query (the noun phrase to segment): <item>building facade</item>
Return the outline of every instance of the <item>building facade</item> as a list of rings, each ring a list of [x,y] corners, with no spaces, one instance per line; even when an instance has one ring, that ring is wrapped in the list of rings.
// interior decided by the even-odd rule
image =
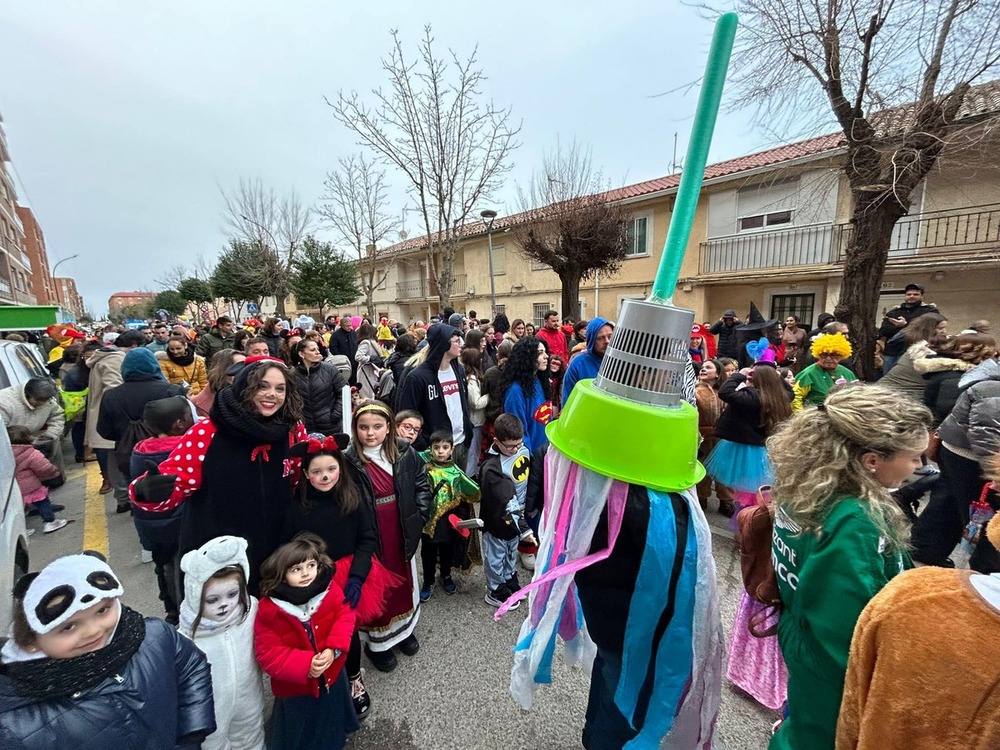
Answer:
[[[11,161],[2,119],[0,116],[0,304],[35,304],[35,295],[31,278],[31,269],[30,260],[23,250],[22,244],[25,236],[25,232],[16,210],[17,196],[9,165]]]
[[[44,235],[33,213],[30,208],[18,205],[15,210],[24,230],[23,248],[28,258],[31,271],[29,287],[34,297],[34,304],[43,305],[57,304],[57,298],[47,254]]]
[[[144,305],[152,301],[156,296],[156,292],[138,291],[121,291],[113,293],[109,298],[108,303],[108,310],[111,312],[127,307],[140,305]]]
[[[804,325],[814,325],[819,312],[832,311],[839,300],[845,255],[851,236],[852,197],[842,170],[846,150],[840,134],[831,134],[708,165],[673,303],[694,310],[698,320],[716,321],[727,308],[746,316],[752,300],[768,318],[798,314]],[[985,127],[974,153],[943,151],[932,171],[915,192],[909,214],[896,224],[882,286],[878,318],[902,301],[903,287],[912,281],[926,287],[925,300],[936,304],[957,331],[982,318],[1000,321],[1000,170],[1000,164],[986,157],[1000,142],[996,129]],[[606,198],[627,205],[631,211],[626,258],[618,274],[588,280],[580,286],[580,311],[559,311],[564,316],[617,318],[624,299],[648,297],[661,256],[681,175],[670,175],[608,192]],[[493,282],[498,312],[539,325],[546,309],[559,309],[560,279],[545,266],[523,257],[507,229],[524,217],[497,218],[492,233]],[[441,307],[428,268],[423,238],[414,238],[383,250],[385,279],[374,295],[378,312],[404,322],[426,320]],[[455,262],[455,277],[451,305],[457,310],[490,316],[489,238],[482,225],[469,225]],[[1000,85],[992,84],[985,101],[1000,112]],[[362,299],[349,312],[362,312]]]
[[[57,304],[71,312],[75,318],[79,319],[86,311],[83,298],[78,291],[75,280],[71,277],[56,277],[52,279],[54,291],[54,298],[51,304]]]

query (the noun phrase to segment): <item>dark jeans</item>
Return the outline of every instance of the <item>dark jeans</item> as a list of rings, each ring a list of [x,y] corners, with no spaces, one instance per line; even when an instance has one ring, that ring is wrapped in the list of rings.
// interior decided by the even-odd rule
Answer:
[[[47,495],[43,500],[38,501],[30,505],[29,508],[37,511],[43,522],[49,523],[55,520],[55,516],[50,499]]]
[[[622,655],[598,648],[592,669],[591,680],[581,744],[588,750],[619,750],[639,733],[630,725],[615,703],[614,699],[622,668]],[[636,722],[644,720],[637,710]],[[642,693],[648,696],[647,686],[643,686]],[[639,706],[645,702],[640,694]]]
[[[969,505],[979,497],[985,481],[982,477],[979,463],[956,454],[943,445],[939,448],[938,463],[941,473],[940,477],[932,489],[928,505],[914,523],[911,536],[914,559],[927,565],[946,566],[945,562],[961,539],[963,530],[969,521]]]
[[[181,597],[178,588],[178,544],[153,544],[151,550],[157,582],[159,597],[167,614],[178,614]]]
[[[74,448],[75,456],[82,458],[85,454],[85,441],[86,425],[85,421],[79,421],[73,423],[71,430],[71,438]]]
[[[112,451],[108,449],[94,449],[94,453],[101,473],[103,478],[108,478],[108,469],[109,455]]]
[[[429,536],[423,534],[421,545],[421,557],[423,572],[423,586],[428,587],[434,583],[437,564],[440,560],[440,569],[442,578],[447,578],[451,576],[451,570],[453,562],[454,542],[450,541],[444,542],[433,542]],[[438,523],[447,523],[447,519],[443,519]]]

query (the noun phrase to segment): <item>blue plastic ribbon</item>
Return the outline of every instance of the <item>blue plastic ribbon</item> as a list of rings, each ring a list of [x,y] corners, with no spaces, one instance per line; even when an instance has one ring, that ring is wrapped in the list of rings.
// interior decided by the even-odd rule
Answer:
[[[650,505],[650,517],[645,548],[631,603],[626,627],[621,674],[615,697],[615,703],[634,729],[639,695],[653,661],[652,646],[655,630],[668,602],[670,582],[677,550],[676,521],[670,494],[647,489]],[[697,544],[693,523],[689,523],[683,563],[675,594],[673,617],[662,637],[655,656],[655,676],[645,721],[637,736],[625,745],[626,750],[655,750],[672,726],[681,700],[690,678],[693,659],[694,600],[697,571]]]

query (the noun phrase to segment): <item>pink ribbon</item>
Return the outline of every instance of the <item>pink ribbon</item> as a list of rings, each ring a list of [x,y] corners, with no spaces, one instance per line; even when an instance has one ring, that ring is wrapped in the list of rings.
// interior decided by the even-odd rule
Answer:
[[[547,602],[548,594],[555,579],[568,575],[572,575],[584,568],[608,558],[613,550],[621,528],[628,488],[628,484],[615,480],[612,484],[607,498],[608,520],[608,546],[604,549],[581,558],[557,565],[510,597],[497,611],[494,616],[497,621],[517,602],[523,599],[536,589],[546,586],[545,595],[536,597],[532,618],[533,623],[537,624],[541,611]],[[571,502],[576,486],[576,478],[577,466],[573,465],[568,476],[563,499],[557,519],[551,559],[556,561],[565,549],[565,542],[572,513]]]

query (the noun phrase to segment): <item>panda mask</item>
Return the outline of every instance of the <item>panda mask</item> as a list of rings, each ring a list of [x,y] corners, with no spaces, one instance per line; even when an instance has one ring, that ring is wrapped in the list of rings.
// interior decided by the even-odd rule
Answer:
[[[39,572],[22,576],[15,587],[14,596],[22,599],[27,622],[33,632],[42,636],[55,630],[76,614],[87,609],[102,600],[121,597],[124,593],[123,587],[103,556],[98,552],[88,551],[79,554],[66,556],[56,559]]]

